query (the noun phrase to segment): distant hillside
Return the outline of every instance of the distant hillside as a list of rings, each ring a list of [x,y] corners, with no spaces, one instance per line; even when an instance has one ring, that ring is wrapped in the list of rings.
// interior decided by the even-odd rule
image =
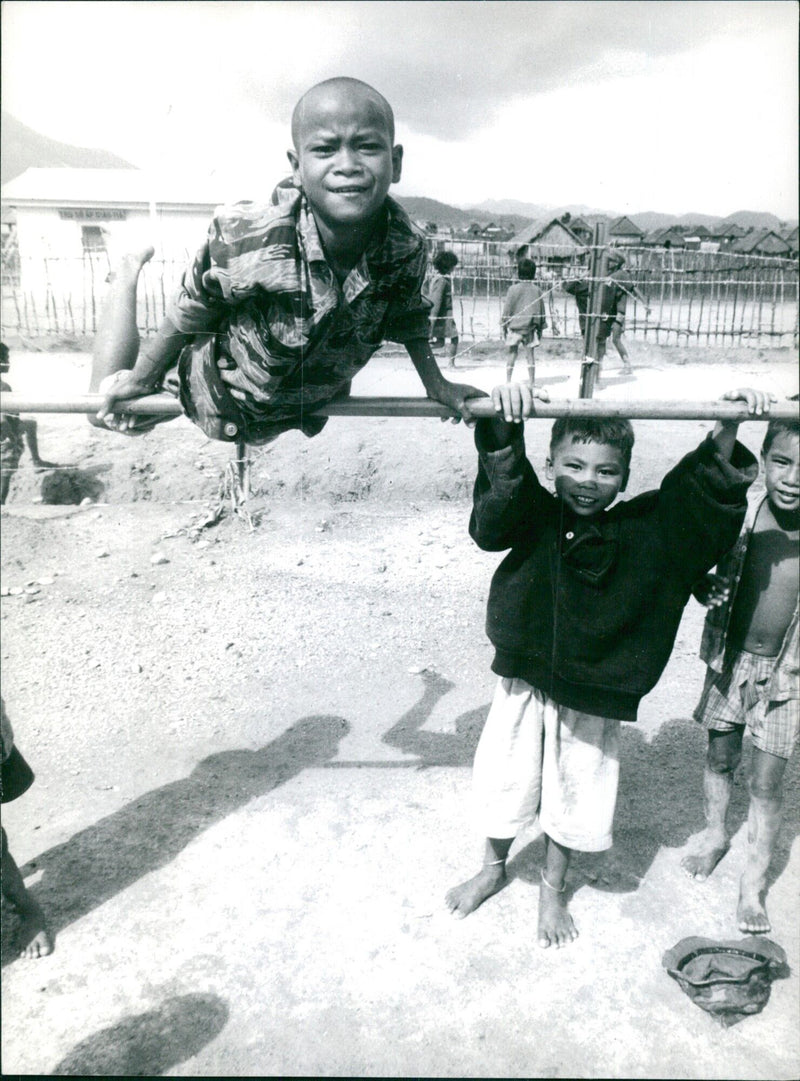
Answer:
[[[770,213],[755,212],[743,210],[735,212],[724,219],[726,224],[737,224],[744,228],[765,229],[779,229],[782,224],[781,219]]]
[[[567,211],[573,216],[580,216],[585,218],[598,216],[611,218],[620,216],[614,212],[604,211],[581,204],[574,204],[559,206],[529,203],[510,199],[487,199],[477,205],[465,208],[469,214],[484,213],[494,216],[501,214],[513,215],[531,220],[560,217]]]
[[[784,223],[773,214],[768,212],[740,211],[725,217],[711,215],[700,213],[688,213],[679,216],[650,211],[631,215],[632,219],[641,228],[647,231],[659,229],[673,225],[703,225],[710,228],[723,224],[737,224],[744,228],[767,229],[780,229]]]
[[[766,229],[778,229],[785,224],[773,214],[767,212],[739,211],[726,217],[698,212],[693,212],[677,215],[653,211],[628,215],[636,224],[647,232],[673,225],[704,225],[709,229],[722,223],[735,223],[745,228]],[[495,200],[486,200],[476,206],[467,209],[465,213],[475,215],[486,213],[497,215],[502,213],[523,215],[532,220],[546,218],[559,218],[567,211],[573,216],[580,216],[591,223],[599,218],[609,221],[620,215],[614,210],[601,210],[583,205],[548,206],[505,199]]]
[[[487,224],[492,221],[499,225],[506,226],[515,232],[520,230],[531,219],[520,215],[492,212],[475,208],[463,209],[424,197],[409,197],[404,196],[396,198],[412,219],[419,221],[431,221],[441,225],[447,225],[457,229],[466,229],[473,222]]]
[[[5,183],[32,167],[46,168],[51,167],[105,168],[137,168],[129,162],[105,150],[77,147],[51,139],[29,128],[7,112],[3,111],[0,147],[0,183]]]

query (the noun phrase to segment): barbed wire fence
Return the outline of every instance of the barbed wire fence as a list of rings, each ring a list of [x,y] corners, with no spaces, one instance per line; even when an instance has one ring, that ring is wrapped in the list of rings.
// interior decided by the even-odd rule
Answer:
[[[617,249],[626,257],[621,278],[629,289],[625,327],[628,336],[658,344],[689,346],[798,346],[800,299],[797,260],[723,252],[671,250],[631,246]],[[35,342],[44,340],[81,343],[95,334],[111,268],[105,251],[74,258],[57,257],[36,259],[20,257],[13,268],[4,267],[2,278],[2,335]],[[454,316],[461,338],[474,343],[500,341],[504,297],[517,278],[516,259],[504,242],[431,239],[431,250],[453,250],[460,260],[452,275]],[[580,277],[587,279],[592,247],[572,248],[532,244],[520,252],[537,263],[536,281],[545,296],[547,323],[544,338],[580,341],[581,333],[575,300],[564,291],[564,282]],[[185,257],[155,258],[145,266],[140,281],[137,317],[140,331],[146,335],[157,330],[189,259]]]

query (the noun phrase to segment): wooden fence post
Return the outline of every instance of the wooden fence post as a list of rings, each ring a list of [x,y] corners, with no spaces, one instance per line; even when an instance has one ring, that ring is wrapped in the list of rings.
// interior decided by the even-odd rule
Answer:
[[[606,227],[604,223],[595,223],[592,253],[590,264],[590,276],[591,286],[585,333],[584,350],[585,355],[582,364],[579,395],[583,398],[591,398],[597,376],[598,358],[598,332],[600,324],[600,304],[603,286],[602,280],[606,271],[606,253],[604,247],[606,236]]]

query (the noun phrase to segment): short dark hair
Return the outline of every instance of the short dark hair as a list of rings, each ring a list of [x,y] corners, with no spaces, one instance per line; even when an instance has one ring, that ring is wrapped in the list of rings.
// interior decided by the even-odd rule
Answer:
[[[776,419],[769,422],[762,447],[762,454],[766,455],[776,438],[781,434],[800,435],[800,417],[787,420],[780,420]],[[787,400],[796,402],[800,399],[800,395],[795,394]]]
[[[517,269],[518,271],[518,277],[522,280],[534,280],[536,273],[536,263],[531,258],[523,258],[518,261]]]
[[[293,110],[291,121],[291,132],[294,145],[297,147],[304,109],[307,103],[321,92],[335,92],[371,98],[382,114],[392,145],[395,138],[395,125],[393,111],[385,97],[367,83],[353,77],[341,76],[327,79],[317,84],[304,93]]]
[[[550,450],[551,457],[559,444],[566,440],[573,442],[603,444],[616,448],[621,452],[626,469],[629,469],[635,437],[633,427],[627,419],[617,418],[575,417],[561,417],[556,420],[551,431]]]
[[[459,260],[455,253],[446,249],[437,253],[432,260],[434,266],[437,271],[443,274],[449,274],[458,264]]]

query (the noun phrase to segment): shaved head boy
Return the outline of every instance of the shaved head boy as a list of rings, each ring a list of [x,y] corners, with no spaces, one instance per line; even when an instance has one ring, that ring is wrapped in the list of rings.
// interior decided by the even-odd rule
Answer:
[[[111,296],[96,339],[90,390],[101,390],[105,400],[94,422],[131,435],[154,426],[157,418],[134,418],[125,412],[125,401],[177,385],[185,413],[211,438],[260,444],[293,427],[314,436],[326,423],[317,413],[331,400],[348,395],[351,380],[386,339],[404,344],[429,396],[470,422],[469,399],[484,395],[479,389],[444,379],[429,347],[429,300],[421,294],[427,271],[426,242],[388,192],[401,175],[403,148],[395,143],[394,115],[389,104],[377,90],[357,79],[339,76],[317,84],[302,96],[292,114],[291,182],[279,183],[270,202],[244,202],[220,209],[158,333],[140,352],[135,318],[137,277],[154,250],[148,247],[124,260],[113,281]]]

